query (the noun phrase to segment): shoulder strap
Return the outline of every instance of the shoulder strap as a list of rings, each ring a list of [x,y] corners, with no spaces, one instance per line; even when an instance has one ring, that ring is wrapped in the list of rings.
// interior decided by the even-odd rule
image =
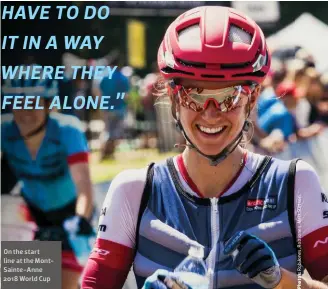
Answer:
[[[297,161],[300,159],[296,159],[292,160],[289,168],[287,184],[287,203],[288,217],[291,230],[293,236],[294,244],[295,248],[297,248],[297,237],[295,223],[295,208],[294,204],[295,194],[295,185],[296,167]]]
[[[137,252],[138,248],[139,234],[139,230],[142,216],[145,210],[148,203],[152,188],[153,179],[154,171],[154,164],[156,163],[150,163],[148,167],[146,181],[142,196],[139,210],[137,223],[136,230],[136,241],[135,252]]]
[[[248,185],[249,188],[252,188],[260,177],[264,172],[267,167],[271,161],[272,160],[272,156],[268,156],[266,155],[261,163],[259,167],[256,171],[255,173],[249,181],[247,185]]]

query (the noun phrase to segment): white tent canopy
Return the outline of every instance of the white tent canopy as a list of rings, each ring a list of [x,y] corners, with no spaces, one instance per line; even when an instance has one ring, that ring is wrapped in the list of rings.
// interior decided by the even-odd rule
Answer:
[[[328,70],[328,26],[310,14],[308,13],[304,13],[292,23],[268,38],[267,42],[270,48],[273,49],[285,46],[299,45],[307,50],[313,55],[316,62],[316,66],[318,70],[322,72]]]

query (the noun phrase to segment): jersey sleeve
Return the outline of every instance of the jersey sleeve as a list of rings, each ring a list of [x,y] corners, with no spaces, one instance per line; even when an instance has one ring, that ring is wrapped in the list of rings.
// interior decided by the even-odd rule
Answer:
[[[136,229],[140,205],[146,179],[146,169],[140,170],[128,170],[121,173],[114,179],[109,189],[101,210],[99,221],[97,239],[83,274],[82,283],[82,288],[97,289],[111,289],[122,288],[128,274],[134,258],[135,253],[136,233]]]
[[[297,164],[295,183],[295,222],[297,241],[301,248],[302,262],[310,274],[312,278],[321,281],[328,273],[328,197],[320,185],[318,176],[314,169],[307,163],[303,161],[299,161]]]
[[[62,130],[62,137],[63,143],[65,147],[67,155],[67,160],[70,165],[77,163],[84,162],[88,162],[89,150],[87,141],[86,137],[82,128],[82,124],[79,119],[71,117],[71,123],[64,126]]]

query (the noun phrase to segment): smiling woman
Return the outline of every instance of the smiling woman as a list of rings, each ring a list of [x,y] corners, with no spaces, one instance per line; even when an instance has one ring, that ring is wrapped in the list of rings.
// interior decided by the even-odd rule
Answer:
[[[315,240],[323,240],[328,231],[322,212],[328,211],[327,203],[321,202],[321,190],[317,175],[311,166],[303,161],[285,161],[252,153],[241,146],[243,135],[249,128],[249,116],[257,101],[261,86],[270,68],[270,58],[263,32],[254,21],[237,10],[216,6],[211,7],[203,6],[184,12],[168,27],[158,51],[158,67],[163,78],[158,85],[169,100],[173,117],[187,142],[183,153],[143,169],[122,171],[112,182],[103,205],[107,214],[99,216],[99,224],[105,229],[98,232],[98,237],[84,273],[82,288],[102,289],[121,288],[132,264],[138,287],[146,289],[182,288],[171,285],[180,277],[174,270],[188,253],[190,247],[204,247],[206,265],[208,270],[209,288],[257,289],[262,288],[289,289],[297,286],[297,272],[301,277],[302,273],[298,268],[297,256],[302,256],[302,262],[314,279],[323,280],[328,274],[328,243],[314,248]],[[319,289],[326,288],[324,284],[300,277],[302,289]],[[302,226],[298,226],[295,221],[300,205],[302,210]],[[187,288],[189,279],[180,279],[178,283],[184,282]],[[296,236],[300,237],[301,245],[296,247]],[[101,254],[102,250],[111,251],[107,256]],[[299,197],[303,198],[301,204],[296,203]]]

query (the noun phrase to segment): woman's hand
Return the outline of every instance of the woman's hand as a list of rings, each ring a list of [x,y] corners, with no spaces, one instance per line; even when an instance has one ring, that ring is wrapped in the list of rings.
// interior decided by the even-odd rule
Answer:
[[[262,149],[266,150],[269,154],[273,154],[281,152],[284,150],[287,144],[284,140],[283,138],[278,138],[274,136],[270,135],[265,138],[261,140],[259,144]]]
[[[281,282],[281,272],[279,264],[275,255],[271,249],[265,242],[254,236],[243,231],[237,233],[226,242],[224,252],[227,255],[231,255],[233,259],[233,265],[239,272],[252,280],[264,288],[274,288]]]

